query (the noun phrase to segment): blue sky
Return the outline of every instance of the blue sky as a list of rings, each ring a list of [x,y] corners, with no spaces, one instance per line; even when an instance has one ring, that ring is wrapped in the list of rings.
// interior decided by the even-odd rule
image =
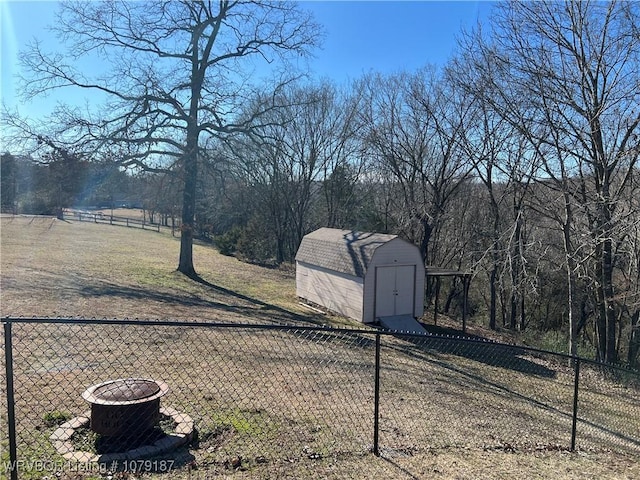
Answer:
[[[314,76],[332,79],[339,83],[359,78],[362,74],[370,72],[393,73],[402,70],[412,71],[427,64],[443,65],[452,54],[455,47],[455,38],[463,28],[472,27],[479,20],[486,21],[492,6],[490,1],[451,1],[445,2],[429,1],[393,2],[375,1],[307,1],[301,6],[312,11],[317,21],[325,27],[326,35],[323,48],[317,51],[315,59],[310,62]],[[0,94],[4,103],[29,116],[38,116],[50,112],[56,102],[68,100],[69,91],[43,99],[38,99],[21,104],[16,97],[15,75],[19,73],[17,54],[34,38],[44,41],[48,50],[56,50],[57,40],[46,29],[52,23],[57,6],[55,1],[0,0],[1,32],[1,52],[0,63],[2,74]]]

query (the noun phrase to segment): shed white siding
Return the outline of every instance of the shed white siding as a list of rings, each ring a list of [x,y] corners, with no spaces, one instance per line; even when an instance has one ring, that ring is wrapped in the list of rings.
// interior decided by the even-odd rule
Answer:
[[[315,265],[298,262],[296,270],[296,284],[297,296],[303,298],[316,304],[321,305],[332,311],[361,322],[363,309],[363,279],[361,278],[334,271]]]
[[[423,315],[424,267],[418,248],[394,235],[357,232],[322,228],[304,237],[296,258],[296,288],[298,296],[348,317],[367,323],[375,322],[379,316],[405,315],[419,317]]]

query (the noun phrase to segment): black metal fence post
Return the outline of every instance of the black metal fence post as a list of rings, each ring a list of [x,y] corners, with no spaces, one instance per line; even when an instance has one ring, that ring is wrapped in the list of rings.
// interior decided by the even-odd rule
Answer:
[[[580,357],[574,357],[574,366],[575,370],[574,379],[574,386],[573,409],[572,425],[571,442],[571,451],[575,450],[578,409],[579,382],[580,368]]]
[[[6,382],[7,417],[9,442],[9,458],[10,462],[9,467],[11,480],[18,480],[17,461],[17,447],[16,434],[15,411],[15,403],[13,379],[13,360],[12,337],[12,323],[8,321],[3,322],[4,332]]]
[[[380,343],[381,337],[380,333],[376,333],[375,348],[375,363],[374,386],[374,413],[373,452],[376,456],[380,456],[379,447],[379,411],[380,389]]]

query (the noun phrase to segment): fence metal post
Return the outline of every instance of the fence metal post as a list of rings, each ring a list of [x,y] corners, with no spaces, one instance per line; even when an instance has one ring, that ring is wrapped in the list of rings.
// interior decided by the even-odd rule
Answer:
[[[380,343],[381,337],[380,333],[376,333],[375,346],[375,359],[374,390],[374,413],[373,452],[375,456],[380,456],[379,447],[379,411],[380,389]]]
[[[578,409],[579,378],[580,372],[580,357],[574,357],[574,366],[575,370],[574,379],[574,387],[573,410],[572,424],[571,443],[571,451],[575,450]]]
[[[3,322],[4,332],[5,358],[6,388],[7,412],[7,416],[9,443],[10,476],[11,480],[18,480],[17,461],[17,448],[16,433],[15,410],[15,403],[13,379],[13,360],[12,337],[12,323],[9,321]]]

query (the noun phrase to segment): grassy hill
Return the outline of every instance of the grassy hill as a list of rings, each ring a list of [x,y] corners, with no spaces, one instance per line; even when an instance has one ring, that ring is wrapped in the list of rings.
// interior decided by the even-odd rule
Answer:
[[[1,225],[2,273],[2,316],[77,316],[103,318],[128,318],[239,322],[318,322],[318,316],[301,307],[295,295],[295,275],[289,271],[263,268],[242,263],[233,258],[220,255],[216,250],[208,246],[194,245],[195,266],[205,283],[197,283],[176,272],[179,247],[179,240],[168,234],[139,229],[79,222],[62,221],[46,217],[3,217]]]

